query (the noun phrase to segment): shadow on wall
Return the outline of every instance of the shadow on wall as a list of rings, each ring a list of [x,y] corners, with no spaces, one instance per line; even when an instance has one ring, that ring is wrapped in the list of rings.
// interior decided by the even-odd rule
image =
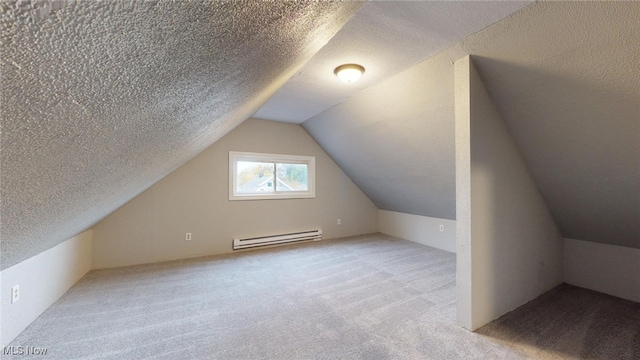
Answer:
[[[636,248],[640,248],[640,187],[640,121],[637,115],[640,111],[640,104],[637,100],[640,90],[624,73],[624,64],[610,74],[598,73],[576,74],[575,70],[569,69],[560,73],[552,73],[541,68],[549,68],[548,64],[527,67],[474,55],[474,62],[489,93],[515,141],[536,184],[564,237]],[[568,61],[563,58],[544,61]]]

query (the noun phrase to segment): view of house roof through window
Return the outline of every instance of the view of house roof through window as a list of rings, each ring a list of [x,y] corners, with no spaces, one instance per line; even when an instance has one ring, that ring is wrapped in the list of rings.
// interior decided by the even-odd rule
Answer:
[[[306,198],[315,196],[314,188],[315,158],[307,156],[247,153],[235,152],[230,152],[229,164],[230,168],[230,200],[250,200],[272,198]]]

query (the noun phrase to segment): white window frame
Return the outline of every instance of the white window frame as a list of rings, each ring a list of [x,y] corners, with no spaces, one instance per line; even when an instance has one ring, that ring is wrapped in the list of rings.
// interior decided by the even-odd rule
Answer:
[[[288,155],[231,151],[229,153],[229,200],[233,201],[238,200],[257,200],[280,199],[288,199],[315,198],[315,156]],[[235,181],[237,164],[238,161],[272,162],[275,163],[306,164],[308,169],[307,178],[307,191],[287,191],[271,193],[263,193],[241,194],[236,193]],[[274,183],[276,180],[274,173]]]

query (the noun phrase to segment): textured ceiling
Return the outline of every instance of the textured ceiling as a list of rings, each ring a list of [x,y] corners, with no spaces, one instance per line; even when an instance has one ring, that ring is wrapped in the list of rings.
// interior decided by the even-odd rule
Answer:
[[[306,121],[302,125],[370,199],[381,209],[455,220],[455,168],[453,68],[451,58],[439,54],[393,77],[356,94],[347,100]]]
[[[373,201],[379,208],[435,217],[454,219],[455,210],[453,61],[471,53],[489,92],[516,140],[538,186],[565,237],[640,248],[640,88],[640,2],[537,2],[390,79],[359,92],[340,104],[304,122],[304,127]]]
[[[373,50],[378,42],[395,42],[409,49],[383,52],[356,49],[368,71],[363,81],[350,89],[338,83],[330,73],[335,64],[325,61],[348,62],[354,48],[345,32],[302,67],[351,17],[362,3],[284,2],[56,1],[0,1],[1,126],[1,229],[2,270],[53,246],[87,228],[211,144],[261,107],[293,74],[297,75],[258,113],[281,117],[283,108],[290,108],[279,120],[296,122],[321,113],[302,124],[380,208],[452,219],[455,213],[452,61],[471,53],[490,93],[513,134],[548,205],[565,236],[640,248],[640,119],[639,34],[640,2],[538,2],[475,34],[390,79],[386,77],[420,60],[460,34],[437,33],[456,18],[459,26],[483,24],[464,17],[478,12],[475,3],[367,3],[350,28]],[[419,13],[418,7],[460,7],[447,19]],[[406,38],[386,34],[395,30],[406,32]]]
[[[258,118],[296,123],[301,123],[339,103],[355,93],[397,73],[526,6],[532,1],[510,1],[506,2],[492,1],[419,1],[415,2],[367,2],[339,32],[253,116]],[[356,83],[347,85],[339,81],[333,74],[334,68],[345,63],[358,63],[366,68],[365,75]]]
[[[1,176],[1,240],[3,269],[51,247],[87,228],[188,160],[255,112],[269,97],[340,29],[359,7],[360,3],[195,1],[7,1],[0,3],[2,133]]]

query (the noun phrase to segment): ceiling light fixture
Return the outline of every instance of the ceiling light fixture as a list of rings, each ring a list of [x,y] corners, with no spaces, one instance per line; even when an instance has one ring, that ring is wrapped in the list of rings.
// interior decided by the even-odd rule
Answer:
[[[352,83],[358,80],[364,72],[366,70],[361,65],[355,64],[345,64],[339,66],[334,70],[334,74],[342,81],[346,83]]]

